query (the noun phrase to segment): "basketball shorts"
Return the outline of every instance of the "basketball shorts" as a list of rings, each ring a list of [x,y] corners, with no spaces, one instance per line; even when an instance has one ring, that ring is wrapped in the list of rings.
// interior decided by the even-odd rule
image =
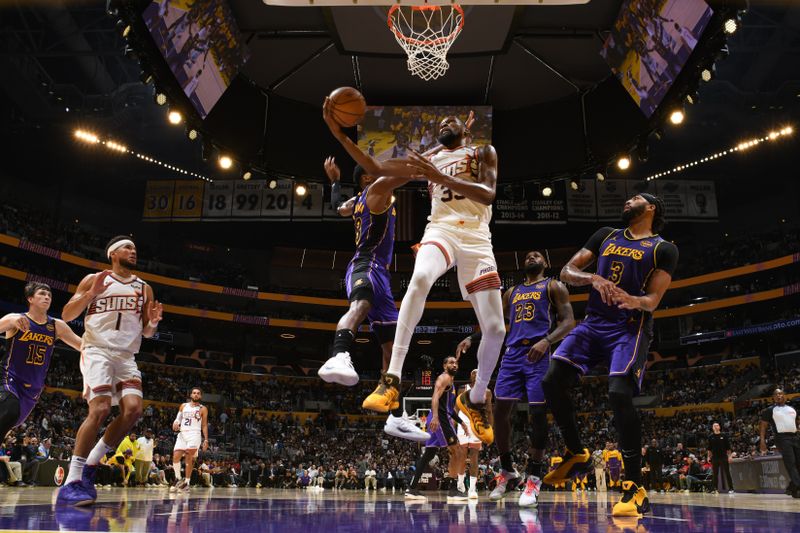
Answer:
[[[549,354],[542,357],[537,363],[532,363],[526,358],[530,348],[535,342],[528,345],[507,347],[498,372],[495,388],[495,397],[499,400],[515,400],[519,401],[526,399],[530,405],[542,405],[546,404],[542,386],[542,381],[549,365],[550,359]]]
[[[460,411],[458,415],[462,422],[456,429],[458,441],[459,445],[465,446],[472,448],[481,449],[482,441],[472,434],[469,418]],[[464,428],[466,425],[467,431],[465,432]]]
[[[27,418],[36,405],[42,390],[33,390],[29,389],[6,374],[3,378],[3,386],[0,390],[0,407],[3,411],[0,416],[4,421],[13,424],[6,428],[6,431],[23,423]]]
[[[80,367],[83,378],[83,397],[89,402],[99,396],[111,396],[113,405],[117,405],[122,397],[129,395],[143,396],[141,374],[136,364],[134,356],[129,352],[111,349],[106,347],[86,346],[81,353]]]
[[[598,364],[607,364],[609,368],[609,376],[632,376],[639,390],[644,376],[647,357],[652,337],[652,318],[643,314],[637,321],[615,324],[591,315],[571,331],[556,350],[552,358],[564,361],[574,366],[583,374]]]
[[[425,443],[425,447],[435,447],[439,448],[454,445],[458,443],[458,438],[450,417],[443,418],[440,414],[439,420],[440,426],[436,431],[432,432],[429,440]]]
[[[366,300],[370,302],[371,308],[367,316],[372,330],[378,340],[382,344],[393,340],[398,316],[398,311],[392,293],[390,283],[390,275],[386,267],[372,260],[354,259],[348,266],[345,278],[346,289],[349,301]]]
[[[200,432],[187,432],[183,431],[178,434],[174,447],[174,451],[196,450],[199,449],[202,442],[202,436]]]
[[[459,225],[430,222],[426,228],[420,244],[427,245],[433,245],[439,248],[444,255],[449,268],[456,266],[458,280],[463,299],[467,300],[470,294],[484,290],[497,290],[501,289],[501,283],[491,241],[491,233],[485,224],[471,224]]]

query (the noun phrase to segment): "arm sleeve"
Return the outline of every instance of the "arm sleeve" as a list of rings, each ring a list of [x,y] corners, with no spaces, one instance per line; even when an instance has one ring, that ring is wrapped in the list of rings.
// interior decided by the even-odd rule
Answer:
[[[673,244],[666,241],[661,242],[656,251],[656,260],[657,268],[666,272],[671,276],[673,275],[677,265],[679,255],[677,247]]]
[[[596,256],[600,256],[599,251],[602,244],[615,229],[610,227],[603,227],[595,232],[589,239],[583,247],[591,252]]]
[[[180,423],[182,419],[182,411],[180,407],[176,415],[174,422]]]
[[[335,181],[331,186],[331,195],[330,200],[332,209],[335,211],[337,210],[341,203],[341,186],[339,181]]]

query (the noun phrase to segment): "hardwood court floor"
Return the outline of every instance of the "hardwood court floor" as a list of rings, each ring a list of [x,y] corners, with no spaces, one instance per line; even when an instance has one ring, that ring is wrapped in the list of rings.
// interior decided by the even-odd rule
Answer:
[[[611,505],[619,498],[618,494],[586,493],[580,494],[544,492],[538,509],[521,509],[516,505],[516,494],[499,503],[489,502],[484,492],[478,501],[461,504],[447,504],[444,493],[431,493],[426,503],[405,502],[401,492],[311,491],[298,490],[195,488],[188,494],[172,494],[162,489],[100,489],[97,504],[87,508],[54,508],[52,488],[2,488],[0,492],[0,531],[70,531],[205,532],[246,533],[262,531],[293,531],[299,533],[318,531],[402,531],[411,533],[440,531],[455,532],[469,531],[516,532],[562,531],[567,532],[719,532],[734,531],[742,533],[758,531],[785,532],[800,531],[800,501],[783,495],[727,495],[682,494],[650,495],[654,511],[641,519],[616,519],[611,517]]]

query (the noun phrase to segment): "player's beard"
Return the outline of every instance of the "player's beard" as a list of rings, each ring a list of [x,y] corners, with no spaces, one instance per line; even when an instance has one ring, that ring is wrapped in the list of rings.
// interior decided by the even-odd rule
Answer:
[[[459,136],[448,129],[438,137],[438,142],[447,148],[455,147],[459,140]]]
[[[136,263],[126,259],[120,259],[119,263],[121,267],[128,269],[133,269],[136,267]]]
[[[621,215],[622,220],[624,224],[629,225],[634,219],[638,217],[645,212],[647,206],[644,204],[633,206],[627,211],[623,211]]]
[[[532,264],[526,265],[524,269],[526,276],[535,277],[539,276],[545,269],[545,265],[540,263],[534,263]]]
[[[457,374],[457,370],[451,370],[450,369],[446,370],[446,372],[447,374],[453,377]]]

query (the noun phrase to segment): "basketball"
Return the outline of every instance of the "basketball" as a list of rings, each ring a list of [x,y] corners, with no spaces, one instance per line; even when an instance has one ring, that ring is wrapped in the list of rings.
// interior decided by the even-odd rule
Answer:
[[[354,127],[362,121],[366,111],[366,102],[363,96],[357,89],[350,87],[340,87],[331,92],[329,96],[330,102],[331,112],[335,120],[343,127]]]

